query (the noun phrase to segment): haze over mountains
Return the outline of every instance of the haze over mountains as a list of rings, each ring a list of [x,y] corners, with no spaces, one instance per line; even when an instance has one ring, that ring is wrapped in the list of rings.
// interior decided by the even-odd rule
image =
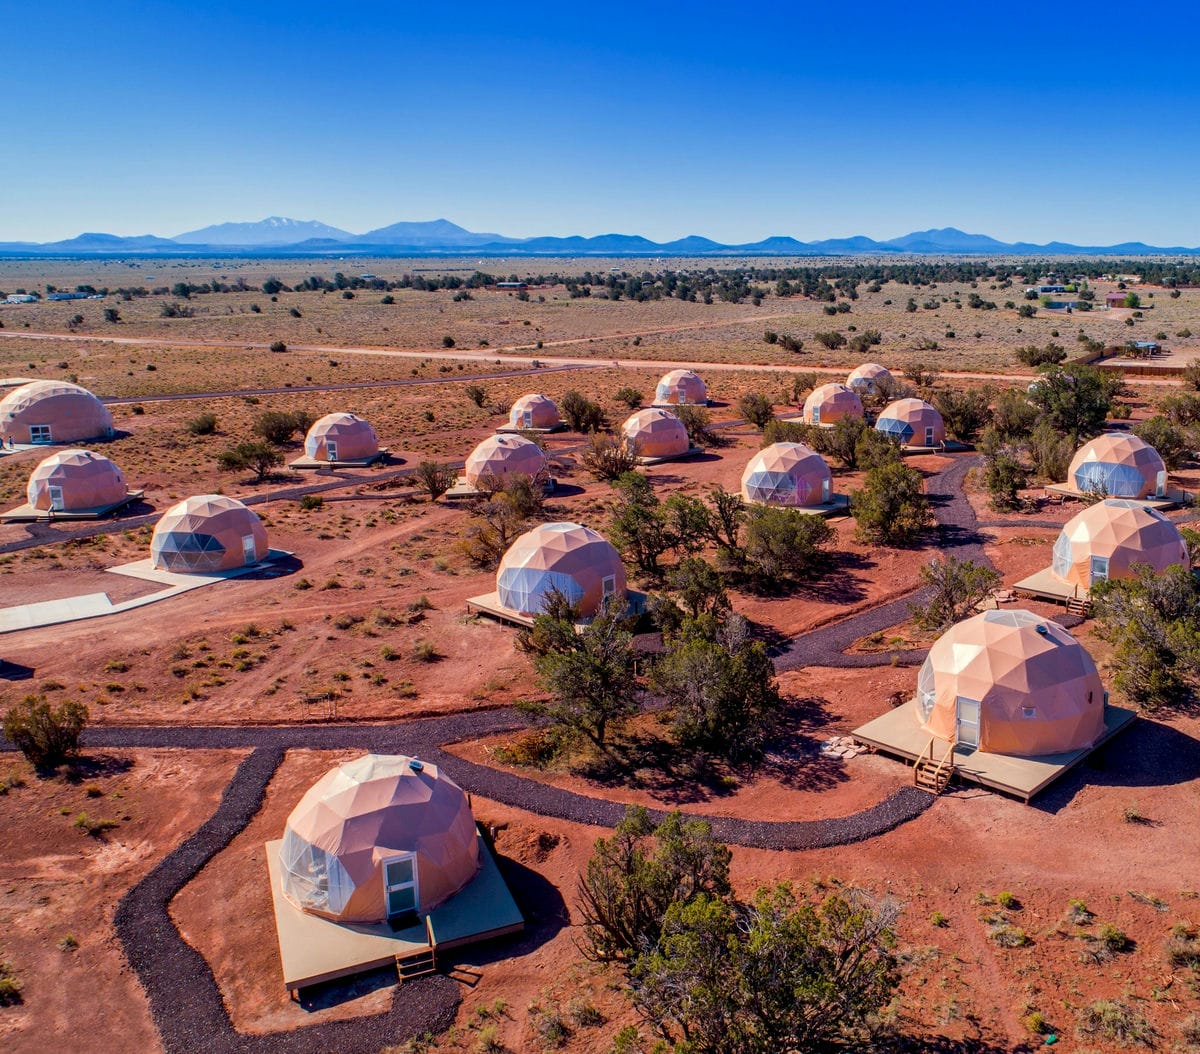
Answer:
[[[445,219],[396,223],[357,235],[318,221],[273,216],[257,222],[225,222],[166,238],[150,235],[128,237],[90,232],[71,239],[47,243],[0,242],[0,255],[60,255],[387,256],[478,254],[496,256],[777,256],[914,255],[1197,255],[1200,247],[1159,247],[1135,241],[1105,246],[1084,246],[1056,241],[1044,244],[1003,242],[986,235],[967,233],[952,227],[919,231],[881,242],[863,235],[806,242],[787,236],[774,236],[752,243],[724,244],[696,235],[661,243],[636,235],[509,237],[494,233],[472,232]]]

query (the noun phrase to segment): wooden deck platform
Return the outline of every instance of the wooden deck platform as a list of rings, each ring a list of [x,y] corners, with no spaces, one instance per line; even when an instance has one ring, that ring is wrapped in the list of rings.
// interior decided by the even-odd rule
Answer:
[[[1108,704],[1105,709],[1105,732],[1092,748],[1065,753],[1035,757],[1016,757],[989,753],[984,751],[955,749],[953,757],[956,777],[963,781],[980,785],[1020,799],[1026,803],[1052,783],[1081,762],[1092,752],[1128,726],[1137,717],[1133,711]],[[921,728],[914,699],[857,728],[851,733],[854,739],[883,753],[913,763],[926,751],[931,736]],[[939,757],[948,749],[949,743],[936,739],[933,753]]]
[[[306,455],[289,462],[289,467],[300,471],[331,469],[364,468],[377,463],[386,463],[390,457],[390,451],[385,447],[369,458],[363,459],[329,461],[310,458]]]
[[[144,490],[128,491],[123,500],[109,505],[90,509],[67,511],[43,510],[34,508],[28,504],[24,504],[4,513],[0,514],[0,521],[9,522],[43,522],[97,520],[113,515],[122,509],[144,497]]]
[[[1167,487],[1165,497],[1143,499],[1121,498],[1159,511],[1164,511],[1188,504],[1193,500],[1193,496],[1183,489]],[[1068,499],[1093,501],[1102,500],[1095,495],[1080,491],[1069,483],[1055,483],[1044,486],[1045,491]],[[1108,497],[1118,498],[1118,495],[1108,495]]]
[[[424,919],[407,929],[393,930],[389,924],[343,924],[306,913],[296,907],[282,895],[278,857],[281,840],[266,843],[267,862],[284,985],[291,992],[326,981],[349,976],[392,964],[399,958],[431,950],[436,954],[458,947],[521,931],[525,922],[484,839],[479,835],[481,870],[464,889],[428,915],[428,927]]]
[[[686,452],[676,455],[660,457],[638,457],[637,462],[639,466],[647,467],[654,466],[666,463],[685,460],[704,453],[703,448],[692,446]]]
[[[1050,568],[1045,568],[1016,583],[1011,587],[1013,591],[1022,595],[1064,603],[1073,599],[1085,602],[1089,600],[1089,590],[1067,582],[1055,575]]]
[[[848,495],[838,494],[833,494],[829,502],[813,506],[782,506],[804,514],[820,516],[827,518],[832,516],[849,514],[850,502]],[[744,503],[751,506],[771,504],[747,501]]]
[[[464,475],[457,478],[454,486],[447,490],[443,496],[447,500],[454,501],[489,497],[488,493],[480,490],[470,484]],[[557,487],[557,479],[551,478],[546,481],[544,490],[547,495],[553,494]]]
[[[947,439],[944,443],[932,446],[914,445],[901,445],[900,451],[903,456],[916,456],[932,454],[951,454],[967,452],[975,449],[971,445]]]
[[[525,628],[531,628],[534,623],[534,617],[505,607],[500,603],[498,593],[494,592],[470,598],[466,601],[468,614],[480,614],[496,619],[500,622]],[[627,614],[631,617],[639,616],[646,610],[647,594],[632,590],[625,590],[628,603]],[[583,626],[590,622],[591,618],[582,620],[576,625]]]
[[[495,431],[498,434],[524,434],[547,435],[567,431],[568,427],[565,423],[562,422],[550,428],[538,428],[508,425],[508,424],[497,427]]]

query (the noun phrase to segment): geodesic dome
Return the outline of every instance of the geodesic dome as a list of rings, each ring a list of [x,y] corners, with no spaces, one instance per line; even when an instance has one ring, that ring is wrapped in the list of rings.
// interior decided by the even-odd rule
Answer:
[[[589,528],[570,522],[557,522],[541,525],[520,536],[503,555],[497,574],[497,589],[500,603],[505,608],[528,615],[535,615],[543,612],[547,596],[556,589],[578,606],[583,616],[594,616],[607,596],[623,597],[626,590],[625,570],[616,549],[602,536]]]
[[[1053,548],[1052,572],[1061,579],[1089,590],[1094,581],[1131,577],[1134,564],[1146,564],[1160,572],[1175,564],[1190,568],[1190,557],[1187,545],[1176,525],[1160,512],[1127,499],[1107,499],[1085,509],[1065,524]]]
[[[307,432],[304,445],[305,455],[313,460],[326,461],[354,461],[372,458],[379,453],[378,439],[373,427],[364,419],[353,413],[331,413],[317,420]]]
[[[651,458],[675,457],[689,452],[691,445],[686,426],[672,412],[659,408],[649,408],[635,412],[623,424],[622,433],[626,441],[633,444],[639,456]]]
[[[10,439],[16,443],[50,444],[76,442],[111,437],[114,431],[112,414],[92,393],[80,386],[65,382],[39,380],[17,387],[0,401],[0,439]]]
[[[812,449],[801,443],[780,442],[769,445],[758,452],[747,465],[742,475],[741,492],[745,501],[786,506],[814,506],[828,502],[831,497],[831,473],[823,458]]]
[[[253,565],[266,557],[269,551],[267,533],[257,514],[235,499],[219,495],[203,495],[188,498],[168,509],[155,527],[151,544],[152,567],[168,571],[187,573],[213,573]]]
[[[1078,450],[1069,466],[1068,481],[1080,492],[1101,494],[1112,497],[1142,499],[1165,493],[1167,475],[1163,461],[1155,449],[1132,433],[1109,432],[1091,439]]]
[[[864,363],[852,370],[848,376],[846,385],[862,393],[871,395],[876,393],[877,384],[891,379],[892,375],[884,366],[874,363]]]
[[[466,794],[434,765],[407,757],[369,754],[337,766],[311,787],[288,817],[279,854],[282,893],[292,904],[310,913],[345,923],[381,923],[411,911],[425,915],[466,886],[478,872],[480,863],[477,831]]]
[[[693,370],[677,369],[669,372],[661,378],[657,385],[655,402],[660,404],[697,405],[707,405],[707,390],[704,382]]]
[[[904,446],[931,446],[944,442],[945,438],[944,424],[940,414],[931,404],[916,398],[904,398],[891,403],[880,413],[875,426],[877,430],[896,439]]]
[[[124,501],[128,492],[125,478],[117,465],[106,457],[81,449],[70,449],[53,454],[41,461],[31,474],[27,487],[28,504],[34,509],[71,512],[103,508]]]
[[[803,420],[809,424],[830,425],[845,417],[862,418],[864,413],[862,403],[857,393],[846,385],[838,383],[830,383],[819,386],[808,395],[803,405]]]
[[[550,429],[557,427],[561,422],[557,406],[550,398],[541,394],[526,394],[516,400],[510,410],[509,425],[514,428]]]
[[[465,475],[471,486],[478,487],[481,480],[486,481],[490,479],[501,480],[510,475],[522,474],[535,481],[546,467],[546,458],[540,447],[530,440],[518,435],[505,434],[491,436],[482,441],[471,453],[466,460]]]
[[[996,754],[1035,756],[1090,748],[1104,731],[1105,692],[1095,665],[1088,652],[1059,624],[1025,610],[989,610],[952,626],[933,645],[918,675],[917,714],[924,730],[944,740]]]

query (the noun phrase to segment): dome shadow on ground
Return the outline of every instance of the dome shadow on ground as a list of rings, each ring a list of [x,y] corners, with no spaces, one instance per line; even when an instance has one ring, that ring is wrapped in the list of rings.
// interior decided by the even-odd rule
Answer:
[[[1086,785],[1125,787],[1130,789],[1172,786],[1200,779],[1200,741],[1169,725],[1143,717],[1093,753],[1081,764],[1036,798],[1030,805],[1044,812],[1057,813]]]

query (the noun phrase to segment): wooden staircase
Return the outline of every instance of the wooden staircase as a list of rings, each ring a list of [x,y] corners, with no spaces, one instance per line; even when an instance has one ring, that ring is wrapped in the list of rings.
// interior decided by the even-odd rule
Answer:
[[[424,946],[415,948],[402,954],[396,954],[395,959],[398,977],[398,981],[401,985],[406,981],[437,972],[436,953],[436,940],[433,935],[427,916],[425,922],[428,943]]]
[[[1091,613],[1091,604],[1089,599],[1076,595],[1072,595],[1066,599],[1066,609],[1068,613],[1076,615],[1085,618],[1089,617]]]
[[[953,759],[954,743],[949,744],[945,753],[940,759],[935,756],[934,749],[935,739],[931,738],[925,751],[917,759],[914,765],[914,786],[930,791],[935,797],[946,789],[954,773],[954,764]]]

